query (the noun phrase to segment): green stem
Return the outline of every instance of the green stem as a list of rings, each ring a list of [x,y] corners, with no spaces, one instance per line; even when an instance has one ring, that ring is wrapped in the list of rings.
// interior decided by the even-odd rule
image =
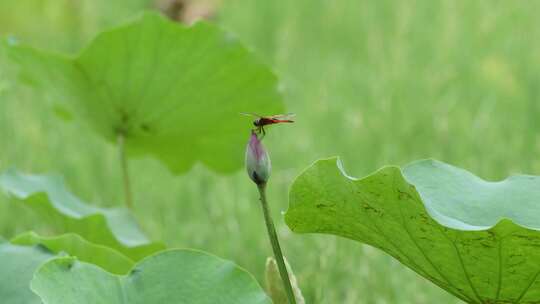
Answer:
[[[124,189],[125,197],[125,203],[128,209],[132,209],[133,203],[130,181],[129,176],[128,164],[125,151],[125,136],[121,131],[118,135],[118,139],[119,153],[122,171]]]
[[[257,184],[260,195],[260,199],[262,207],[267,229],[269,237],[272,247],[273,251],[278,267],[281,279],[282,279],[287,296],[290,304],[296,304],[296,302],[292,286],[289,279],[288,272],[286,267],[281,249],[277,235],[270,212],[267,201],[266,194],[266,183]]]

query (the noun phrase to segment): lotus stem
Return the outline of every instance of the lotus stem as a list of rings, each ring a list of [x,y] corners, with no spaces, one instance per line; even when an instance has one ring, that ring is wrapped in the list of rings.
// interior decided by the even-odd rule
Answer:
[[[264,216],[269,238],[272,246],[273,251],[278,267],[281,279],[282,279],[287,296],[290,304],[296,304],[296,301],[293,290],[283,256],[277,235],[271,215],[267,201],[266,194],[266,183],[261,183],[257,185],[259,191],[262,208]]]

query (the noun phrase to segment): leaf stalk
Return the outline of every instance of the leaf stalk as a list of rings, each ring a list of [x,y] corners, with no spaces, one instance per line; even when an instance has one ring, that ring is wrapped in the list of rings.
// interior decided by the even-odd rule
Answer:
[[[119,154],[121,166],[123,182],[125,201],[126,207],[131,210],[133,206],[133,198],[131,189],[131,185],[129,176],[129,172],[128,163],[125,151],[125,136],[123,132],[118,132],[118,138]]]

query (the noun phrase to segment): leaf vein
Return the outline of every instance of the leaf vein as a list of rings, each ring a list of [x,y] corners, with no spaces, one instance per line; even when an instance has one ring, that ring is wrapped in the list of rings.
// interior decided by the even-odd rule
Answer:
[[[522,299],[530,289],[534,283],[535,283],[537,279],[540,274],[540,269],[535,275],[531,281],[525,289],[520,295],[516,301],[513,303],[520,303]]]
[[[469,285],[475,296],[479,302],[477,303],[483,303],[483,300],[482,300],[473,284],[469,274],[465,266],[461,253],[458,248],[457,245],[454,240],[451,239],[445,232],[441,230],[439,226],[437,226],[442,234],[447,238],[454,248],[456,252],[460,265],[463,271],[465,277]]]
[[[423,248],[418,244],[416,239],[411,234],[406,223],[402,208],[401,203],[398,202],[399,206],[398,207],[401,217],[401,224],[409,237],[413,243],[418,249],[422,254],[426,260],[439,275],[442,278],[447,282],[448,286],[452,287],[456,286],[450,282],[450,281],[435,264],[428,256]],[[465,294],[461,294],[456,292],[455,295],[464,300],[468,302],[473,302],[472,298]],[[397,190],[396,180],[394,175],[393,182],[393,188]],[[413,200],[423,205],[422,203],[417,201],[417,199],[413,197]]]
[[[499,242],[498,243],[498,280],[496,294],[495,298],[495,302],[497,302],[499,300],[502,283],[502,266],[503,268],[502,261],[502,244],[503,238],[500,238]]]

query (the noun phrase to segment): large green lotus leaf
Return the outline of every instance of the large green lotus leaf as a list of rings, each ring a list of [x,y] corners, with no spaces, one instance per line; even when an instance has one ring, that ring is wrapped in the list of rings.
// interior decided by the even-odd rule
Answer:
[[[0,240],[0,303],[13,304],[42,304],[41,300],[30,290],[30,282],[37,268],[50,259],[56,256],[44,247],[40,246],[20,246],[11,244]]]
[[[32,245],[40,245],[55,253],[59,253],[64,252],[71,256],[77,257],[79,260],[94,264],[112,273],[119,274],[125,274],[133,267],[134,262],[119,252],[111,248],[91,243],[76,234],[71,233],[52,237],[47,237],[41,236],[33,232],[28,232],[17,236],[11,240],[12,244],[29,246]]]
[[[279,113],[283,111],[283,104],[277,88],[277,79],[268,67],[261,63],[233,37],[208,23],[200,22],[190,27],[186,27],[153,13],[147,13],[129,24],[100,34],[75,58],[45,52],[22,46],[7,46],[10,57],[22,70],[22,77],[45,94],[53,94],[54,98],[109,141],[116,142],[120,133],[125,135],[128,154],[133,156],[152,155],[164,162],[173,172],[180,173],[189,169],[196,161],[200,161],[211,168],[220,172],[229,172],[241,167],[246,130],[250,126],[251,120],[239,117],[239,112]]]
[[[16,201],[20,201],[43,217],[49,219],[49,224],[59,232],[64,233],[72,232],[81,236],[92,243],[104,245],[115,249],[134,260],[139,260],[148,255],[165,248],[162,243],[151,243],[143,233],[129,211],[124,208],[117,208],[109,209],[95,207],[84,202],[69,192],[61,178],[50,175],[25,175],[15,170],[10,169],[0,175],[0,188]]]
[[[430,160],[413,163],[402,170],[397,167],[384,167],[372,175],[359,179],[348,176],[341,168],[339,161],[334,158],[316,162],[296,179],[290,191],[290,206],[285,217],[287,223],[293,231],[303,233],[325,233],[338,235],[365,243],[381,249],[429,280],[468,303],[540,303],[540,176],[513,176],[501,182],[488,182],[464,170],[439,162]]]
[[[105,303],[110,304],[164,303],[193,304],[267,304],[272,303],[252,276],[232,263],[202,252],[191,250],[169,250],[144,259],[127,276],[117,276],[106,272],[94,265],[80,262],[73,258],[61,258],[48,262],[38,270],[31,284],[31,289],[40,296],[44,303],[85,304]]]

